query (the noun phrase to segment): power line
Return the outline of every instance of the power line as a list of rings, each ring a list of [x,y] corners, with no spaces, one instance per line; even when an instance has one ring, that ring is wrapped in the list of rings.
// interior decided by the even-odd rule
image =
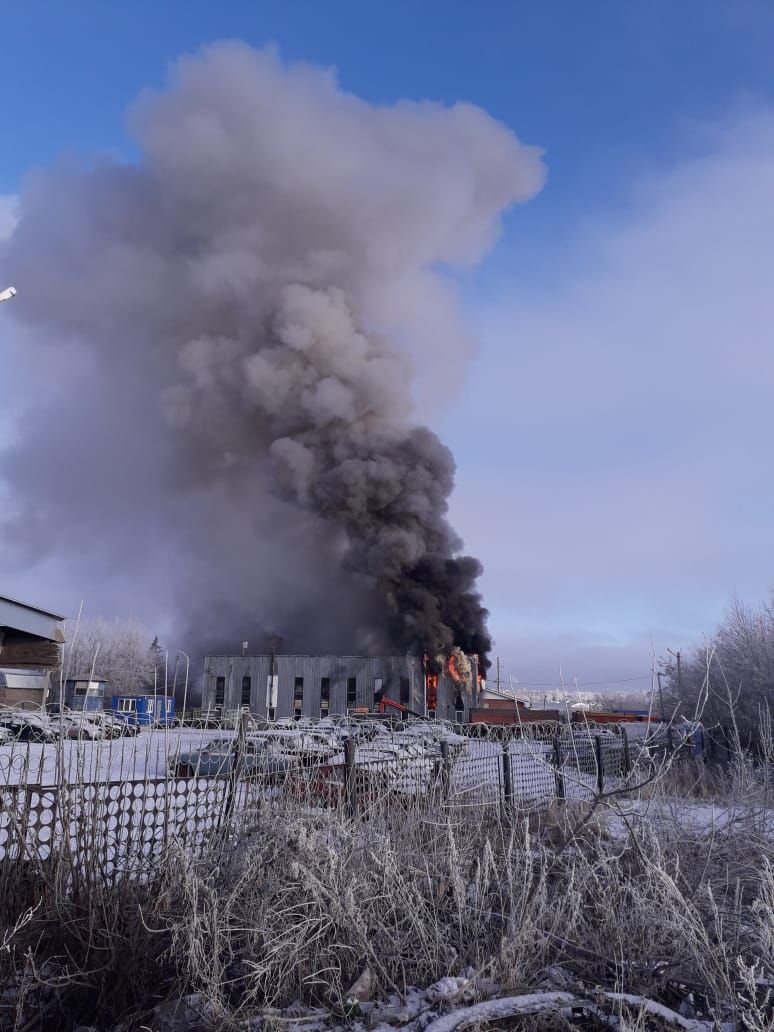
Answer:
[[[640,675],[623,677],[600,681],[580,682],[571,681],[557,682],[527,682],[515,678],[510,686],[516,689],[523,688],[550,688],[589,687],[620,684],[646,680],[648,681],[652,680],[652,673]],[[505,681],[505,677],[501,676],[501,681]]]

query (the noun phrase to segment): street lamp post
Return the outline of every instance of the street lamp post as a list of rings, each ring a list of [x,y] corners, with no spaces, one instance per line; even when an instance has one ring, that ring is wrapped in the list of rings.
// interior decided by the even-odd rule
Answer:
[[[183,650],[179,650],[179,654],[183,655],[186,660],[186,666],[184,690],[182,713],[181,721],[184,725],[185,718],[185,714],[189,677],[190,657]]]

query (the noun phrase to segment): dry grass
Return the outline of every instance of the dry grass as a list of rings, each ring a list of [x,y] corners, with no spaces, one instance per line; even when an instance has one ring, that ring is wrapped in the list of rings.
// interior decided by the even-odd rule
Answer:
[[[103,1029],[151,1027],[158,1002],[195,993],[208,1005],[200,1027],[243,1029],[257,1019],[288,1028],[287,1009],[296,1003],[322,1008],[333,1028],[353,1018],[348,989],[368,967],[376,1000],[455,975],[466,988],[464,1000],[488,993],[519,994],[539,987],[566,988],[588,1000],[597,986],[759,1032],[771,1027],[772,1010],[764,983],[774,977],[774,890],[766,771],[741,756],[712,788],[733,818],[718,827],[684,820],[686,803],[674,803],[678,780],[705,776],[667,768],[649,788],[647,802],[622,793],[580,804],[555,804],[529,812],[497,806],[459,807],[437,798],[406,808],[376,806],[352,819],[344,806],[311,811],[295,798],[280,796],[227,824],[196,855],[173,842],[138,879],[75,879],[66,857],[23,862],[4,872],[6,891],[0,905],[1,1028],[65,1030],[83,1022]],[[633,1008],[629,1028],[648,1028],[651,1018]]]

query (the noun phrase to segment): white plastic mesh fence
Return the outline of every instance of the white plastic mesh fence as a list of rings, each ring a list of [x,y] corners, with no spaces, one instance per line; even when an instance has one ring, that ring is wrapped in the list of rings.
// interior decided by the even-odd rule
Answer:
[[[240,731],[186,727],[144,731],[137,736],[106,740],[11,741],[0,745],[0,863],[65,855],[75,868],[109,877],[142,869],[174,840],[194,849],[213,834],[250,820],[257,808],[336,809],[349,819],[380,808],[426,809],[507,806],[528,809],[553,798],[589,798],[622,785],[631,764],[624,732],[618,726],[527,724],[517,726],[455,725],[426,721],[390,726],[376,722],[322,722],[260,728],[245,726]]]

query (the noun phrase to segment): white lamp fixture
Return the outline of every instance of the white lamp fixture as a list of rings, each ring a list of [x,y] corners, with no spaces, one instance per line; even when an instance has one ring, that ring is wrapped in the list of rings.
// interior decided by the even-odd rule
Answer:
[[[11,300],[16,296],[17,292],[14,287],[8,287],[7,289],[0,291],[0,303]]]

